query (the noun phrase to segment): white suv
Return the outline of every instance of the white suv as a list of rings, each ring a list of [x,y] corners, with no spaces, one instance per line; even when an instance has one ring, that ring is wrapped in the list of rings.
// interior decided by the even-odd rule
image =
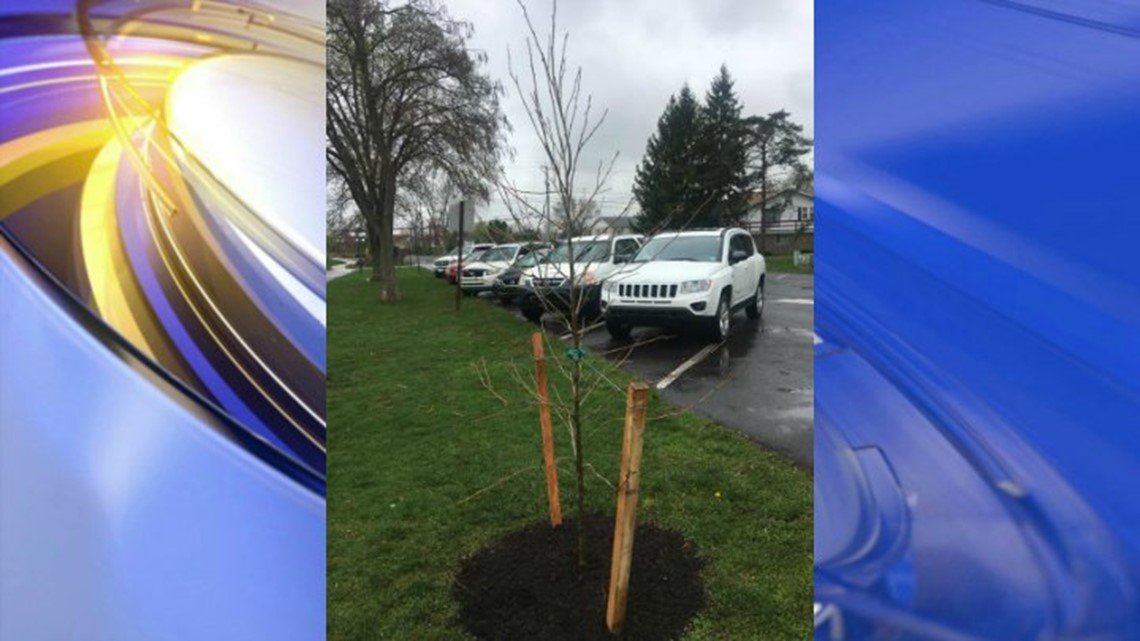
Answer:
[[[459,247],[456,247],[444,255],[433,260],[433,273],[436,278],[443,278],[447,268],[450,264],[458,260]],[[462,246],[464,256],[468,256],[478,251],[488,249],[494,246],[493,244],[478,244],[464,243]]]
[[[600,315],[599,301],[600,283],[631,260],[641,246],[642,236],[632,234],[618,235],[599,235],[578,237],[558,243],[542,262],[524,271],[520,283],[527,291],[520,299],[519,306],[524,316],[533,322],[539,322],[545,310],[550,307],[566,312],[569,308],[571,300],[582,300],[581,311],[588,319]],[[575,267],[574,282],[570,282],[571,245]]]
[[[608,331],[616,338],[627,338],[634,326],[701,328],[717,341],[727,338],[733,312],[743,308],[750,318],[759,318],[762,311],[766,266],[764,258],[756,250],[752,236],[746,231],[735,228],[661,233],[649,240],[629,263],[607,279],[602,288],[601,303]]]
[[[512,265],[517,259],[527,255],[535,250],[545,248],[541,245],[510,243],[495,246],[489,249],[480,256],[478,261],[465,265],[461,273],[460,284],[464,294],[470,294],[491,290],[497,276]]]

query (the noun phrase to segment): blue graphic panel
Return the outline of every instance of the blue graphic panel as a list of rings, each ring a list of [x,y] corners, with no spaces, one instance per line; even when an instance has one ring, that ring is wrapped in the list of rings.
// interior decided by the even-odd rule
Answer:
[[[828,0],[817,3],[816,298],[816,638],[1135,639],[1140,635],[1140,275],[1133,248],[1140,235],[1140,64],[1140,7],[1131,3],[979,0],[933,3]]]

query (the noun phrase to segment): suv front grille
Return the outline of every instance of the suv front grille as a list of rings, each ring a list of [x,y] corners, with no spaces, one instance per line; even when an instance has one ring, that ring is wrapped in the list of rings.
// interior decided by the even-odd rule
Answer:
[[[565,280],[564,278],[534,278],[532,281],[533,285],[537,287],[561,287]]]
[[[618,296],[625,298],[664,299],[671,299],[675,297],[677,293],[678,285],[674,284],[669,285],[665,284],[631,284],[619,283],[618,288]]]

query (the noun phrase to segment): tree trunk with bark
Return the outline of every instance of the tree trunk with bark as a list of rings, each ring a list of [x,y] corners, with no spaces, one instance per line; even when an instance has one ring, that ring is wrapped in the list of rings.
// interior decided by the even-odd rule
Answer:
[[[394,241],[395,173],[390,171],[385,174],[380,206],[381,210],[378,220],[379,224],[378,229],[377,250],[373,256],[373,280],[379,284],[379,301],[384,302],[393,302],[399,300],[400,296],[395,269],[395,254]],[[388,239],[387,247],[382,240]]]

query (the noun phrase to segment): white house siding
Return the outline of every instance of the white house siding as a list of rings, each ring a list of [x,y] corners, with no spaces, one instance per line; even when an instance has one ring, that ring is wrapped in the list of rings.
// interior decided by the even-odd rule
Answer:
[[[764,226],[772,233],[779,233],[812,232],[814,228],[814,203],[813,198],[800,192],[789,193],[785,192],[770,198],[785,203],[784,207],[776,214],[771,214]],[[758,228],[761,222],[761,209],[758,204],[750,209],[745,221],[752,227]]]

